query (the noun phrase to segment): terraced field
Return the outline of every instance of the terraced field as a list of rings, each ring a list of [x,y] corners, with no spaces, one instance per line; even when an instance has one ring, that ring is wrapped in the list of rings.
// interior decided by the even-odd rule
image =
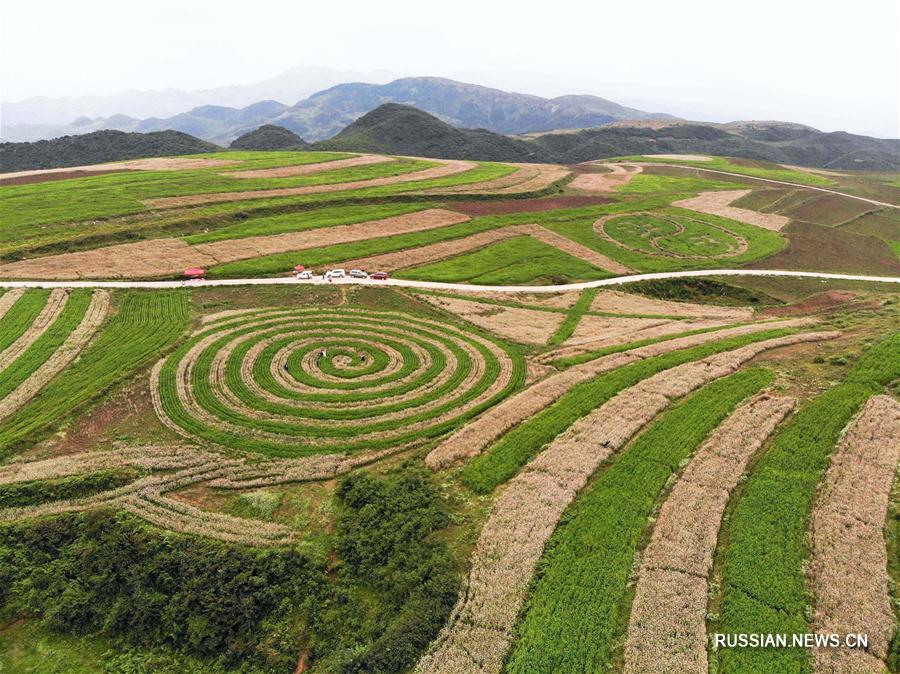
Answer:
[[[235,285],[158,288],[15,288],[0,292],[0,615],[0,671],[23,669],[24,648],[87,649],[108,671],[281,672],[759,672],[894,671],[898,665],[897,468],[900,298],[893,282],[735,277],[660,279],[607,288],[535,292],[464,285],[562,284],[635,272],[758,266],[799,255],[795,228],[813,227],[863,239],[868,256],[851,259],[892,274],[883,208],[863,212],[830,195],[825,207],[809,200],[809,186],[843,187],[844,178],[809,174],[795,189],[751,181],[796,178],[797,169],[678,158],[681,168],[628,159],[628,168],[533,166],[340,153],[236,153],[136,164],[119,173],[0,187],[2,278],[180,279],[184,267],[198,265]],[[460,283],[452,288],[316,282],[242,286],[240,278],[292,275],[296,266],[383,269],[401,278]],[[868,634],[868,646],[748,649],[716,644],[717,634]],[[773,214],[793,220],[781,228],[766,226]],[[737,175],[703,174],[700,164]]]

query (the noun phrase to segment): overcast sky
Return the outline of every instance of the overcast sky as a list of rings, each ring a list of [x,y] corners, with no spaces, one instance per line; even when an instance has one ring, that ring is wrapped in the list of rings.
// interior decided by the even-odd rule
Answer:
[[[259,81],[296,65],[322,65],[344,70],[388,70],[407,75],[436,75],[546,96],[574,93],[594,94],[637,107],[705,120],[774,119],[804,122],[825,130],[844,130],[886,137],[900,137],[900,1],[884,0],[459,0],[438,3],[419,0],[335,0],[324,2],[282,0],[0,0],[2,27],[0,46],[0,96],[9,102],[27,97],[114,93],[125,89],[202,88]]]

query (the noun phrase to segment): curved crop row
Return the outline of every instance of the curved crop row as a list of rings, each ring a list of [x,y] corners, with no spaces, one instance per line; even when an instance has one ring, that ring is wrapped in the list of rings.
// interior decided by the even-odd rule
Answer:
[[[713,627],[720,633],[769,633],[802,634],[811,632],[809,620],[811,597],[807,586],[805,569],[809,556],[807,533],[811,509],[830,456],[844,429],[872,394],[900,376],[900,334],[894,334],[868,350],[842,383],[828,390],[801,409],[778,435],[747,481],[730,521],[728,543],[724,550],[721,617]],[[720,672],[768,672],[779,671],[808,672],[813,668],[810,652],[799,648],[761,648],[757,649],[720,649],[716,654]]]
[[[3,421],[0,431],[0,456],[18,443],[37,434],[74,411],[77,407],[100,393],[168,346],[185,328],[188,316],[186,294],[179,292],[128,292],[114,310],[114,314],[103,329],[81,353],[78,360],[62,371],[45,386],[40,395]]]
[[[212,323],[155,369],[155,400],[160,417],[183,435],[225,446],[280,456],[406,447],[443,432],[499,401],[515,388],[521,380],[523,365],[494,341],[447,324],[396,313],[333,309],[329,310],[271,310],[231,317]]]
[[[639,539],[646,530],[655,502],[678,467],[731,412],[737,404],[773,381],[771,372],[757,369],[740,372],[711,383],[661,416],[581,494],[547,544],[547,548],[517,630],[518,638],[506,668],[511,672],[600,671],[610,660],[619,623],[619,611],[625,597]]]
[[[661,372],[620,393],[570,426],[509,482],[494,504],[473,552],[467,589],[459,599],[452,618],[417,669],[422,672],[498,672],[502,666],[529,583],[548,540],[564,511],[597,468],[675,399],[688,394],[714,380],[732,374],[744,363],[765,350],[800,342],[828,339],[836,333],[807,333],[764,339],[765,335],[751,335],[745,338],[746,345]]]

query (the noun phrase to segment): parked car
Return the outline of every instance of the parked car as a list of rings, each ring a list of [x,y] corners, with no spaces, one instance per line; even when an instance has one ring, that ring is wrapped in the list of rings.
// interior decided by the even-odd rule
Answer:
[[[325,277],[335,279],[342,278],[346,278],[346,271],[343,269],[332,269],[325,274]]]
[[[362,270],[356,269],[352,269],[350,272],[350,276],[353,278],[368,278],[368,274]]]
[[[370,275],[370,278],[374,280],[385,280],[389,277],[387,273],[382,271],[378,271]]]
[[[299,280],[311,280],[313,277],[313,273],[309,270],[305,270],[297,273],[296,278]]]

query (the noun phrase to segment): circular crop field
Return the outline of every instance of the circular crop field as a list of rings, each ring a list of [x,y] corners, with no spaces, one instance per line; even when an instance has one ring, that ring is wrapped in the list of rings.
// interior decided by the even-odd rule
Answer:
[[[154,369],[157,410],[164,422],[182,435],[228,447],[277,456],[405,448],[439,435],[504,398],[520,384],[524,368],[522,361],[495,341],[447,323],[394,312],[343,309],[264,310],[223,318],[210,324]]]
[[[607,239],[620,246],[643,254],[682,258],[725,258],[739,255],[748,249],[748,243],[742,236],[723,227],[701,220],[684,216],[665,216],[657,214],[640,213],[611,218],[602,223],[602,233]]]

